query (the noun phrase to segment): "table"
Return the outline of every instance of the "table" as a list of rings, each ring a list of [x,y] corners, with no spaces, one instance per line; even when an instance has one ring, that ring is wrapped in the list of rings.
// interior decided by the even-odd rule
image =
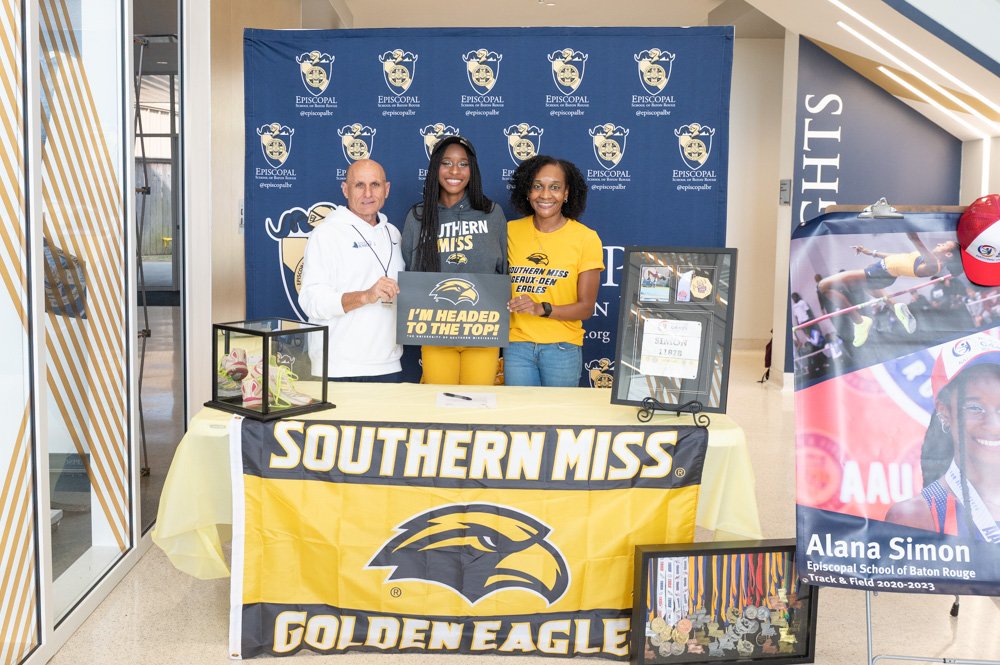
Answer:
[[[316,412],[296,419],[340,419],[378,422],[495,423],[524,424],[551,423],[585,425],[636,425],[636,408],[610,404],[607,389],[571,388],[436,386],[416,384],[364,384],[330,383],[330,400],[338,406],[334,409]],[[210,579],[229,576],[222,546],[230,537],[232,513],[228,426],[233,415],[207,408],[196,414],[178,447],[164,484],[152,540],[165,552],[175,567],[197,578]],[[717,540],[762,538],[755,497],[755,482],[744,431],[725,414],[711,414],[708,445],[697,510],[697,526],[714,531]],[[437,407],[439,393],[495,393],[496,409],[454,409]],[[690,416],[659,414],[648,425],[691,425]]]

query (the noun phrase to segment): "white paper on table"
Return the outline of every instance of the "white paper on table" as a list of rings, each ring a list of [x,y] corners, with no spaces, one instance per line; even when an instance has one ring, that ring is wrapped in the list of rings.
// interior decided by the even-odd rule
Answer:
[[[438,393],[437,398],[437,406],[443,408],[496,408],[496,393],[458,392],[454,393]]]
[[[689,321],[670,319],[648,319],[644,321],[639,370],[641,374],[682,379],[697,379],[700,355],[702,325],[701,321]]]

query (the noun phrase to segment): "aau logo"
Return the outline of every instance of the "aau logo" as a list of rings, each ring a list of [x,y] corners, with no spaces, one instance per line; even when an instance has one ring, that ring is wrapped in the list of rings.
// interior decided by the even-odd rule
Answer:
[[[516,166],[524,161],[538,154],[540,149],[540,139],[544,130],[536,126],[524,122],[517,125],[511,125],[502,131],[507,136],[509,153]]]
[[[470,51],[463,55],[462,59],[466,62],[466,72],[470,84],[477,94],[484,95],[490,92],[497,82],[499,75],[499,66],[503,56],[497,52],[484,49],[479,49],[475,51]]]
[[[607,170],[617,167],[624,155],[627,137],[629,130],[613,123],[607,123],[590,128],[589,133],[593,140],[593,147],[595,156],[602,167]]]
[[[288,303],[299,319],[303,321],[308,319],[299,308],[298,297],[301,288],[304,251],[311,231],[325,219],[338,206],[326,201],[314,203],[308,210],[298,207],[293,207],[282,212],[276,224],[270,217],[265,220],[265,228],[269,237],[277,243],[277,252],[278,266]]]
[[[678,138],[679,149],[683,160],[690,168],[696,170],[701,168],[709,157],[711,150],[713,136],[716,130],[707,126],[703,126],[698,123],[690,123],[675,130],[675,134]]]
[[[640,81],[644,89],[651,95],[657,95],[663,91],[669,80],[672,68],[672,64],[675,58],[675,54],[654,47],[634,54],[634,58],[637,63]]]
[[[418,131],[423,138],[424,150],[429,161],[432,152],[439,141],[447,136],[457,136],[460,134],[459,129],[453,126],[442,123],[436,123],[431,125],[427,125]]]
[[[569,95],[575,93],[581,84],[584,76],[586,62],[589,55],[570,48],[566,48],[561,50],[555,51],[547,56],[551,64],[552,76],[555,85],[563,95]]]
[[[384,79],[391,92],[398,96],[406,93],[413,81],[415,74],[415,66],[418,56],[412,52],[396,49],[392,51],[388,51],[377,57],[383,66]]]
[[[256,130],[260,138],[262,152],[268,164],[273,168],[281,168],[290,156],[292,136],[295,130],[276,122],[263,125]]]
[[[563,596],[569,585],[569,573],[565,556],[547,539],[552,529],[529,514],[505,506],[479,503],[449,505],[418,514],[396,528],[398,533],[384,544],[366,568],[392,568],[385,582],[402,580],[421,581],[449,588],[473,605],[487,596],[505,589],[521,589],[537,594],[550,606]]]
[[[369,126],[355,123],[350,125],[346,125],[338,130],[338,134],[341,138],[343,153],[349,165],[356,161],[364,159],[370,159],[373,152],[373,143],[376,130]]]
[[[332,64],[335,60],[335,56],[315,50],[296,57],[296,61],[299,65],[301,78],[306,90],[314,96],[319,96],[325,91],[330,82],[332,74]]]
[[[450,278],[438,282],[428,295],[434,298],[435,302],[443,300],[450,302],[455,305],[465,302],[475,305],[479,299],[479,295],[474,284],[464,279],[458,278]],[[451,263],[451,258],[457,256],[454,254],[449,257],[448,262]]]

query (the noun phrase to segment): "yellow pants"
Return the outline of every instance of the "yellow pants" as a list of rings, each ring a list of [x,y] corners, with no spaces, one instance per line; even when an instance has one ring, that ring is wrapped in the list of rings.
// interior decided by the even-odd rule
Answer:
[[[429,384],[462,385],[494,385],[498,367],[499,349],[492,347],[422,346],[421,351],[423,374],[423,383]]]

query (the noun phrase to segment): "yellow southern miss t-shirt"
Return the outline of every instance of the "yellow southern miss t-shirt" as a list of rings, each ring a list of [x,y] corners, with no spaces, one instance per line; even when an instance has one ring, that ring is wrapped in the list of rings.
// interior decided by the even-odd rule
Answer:
[[[540,233],[534,226],[531,216],[508,222],[508,256],[513,296],[528,295],[536,302],[546,301],[555,306],[577,302],[578,275],[584,271],[604,268],[602,243],[596,232],[575,220],[569,219],[563,227],[551,233]],[[510,325],[510,341],[546,344],[564,342],[582,346],[584,331],[581,321],[560,321],[527,314],[512,313]]]

